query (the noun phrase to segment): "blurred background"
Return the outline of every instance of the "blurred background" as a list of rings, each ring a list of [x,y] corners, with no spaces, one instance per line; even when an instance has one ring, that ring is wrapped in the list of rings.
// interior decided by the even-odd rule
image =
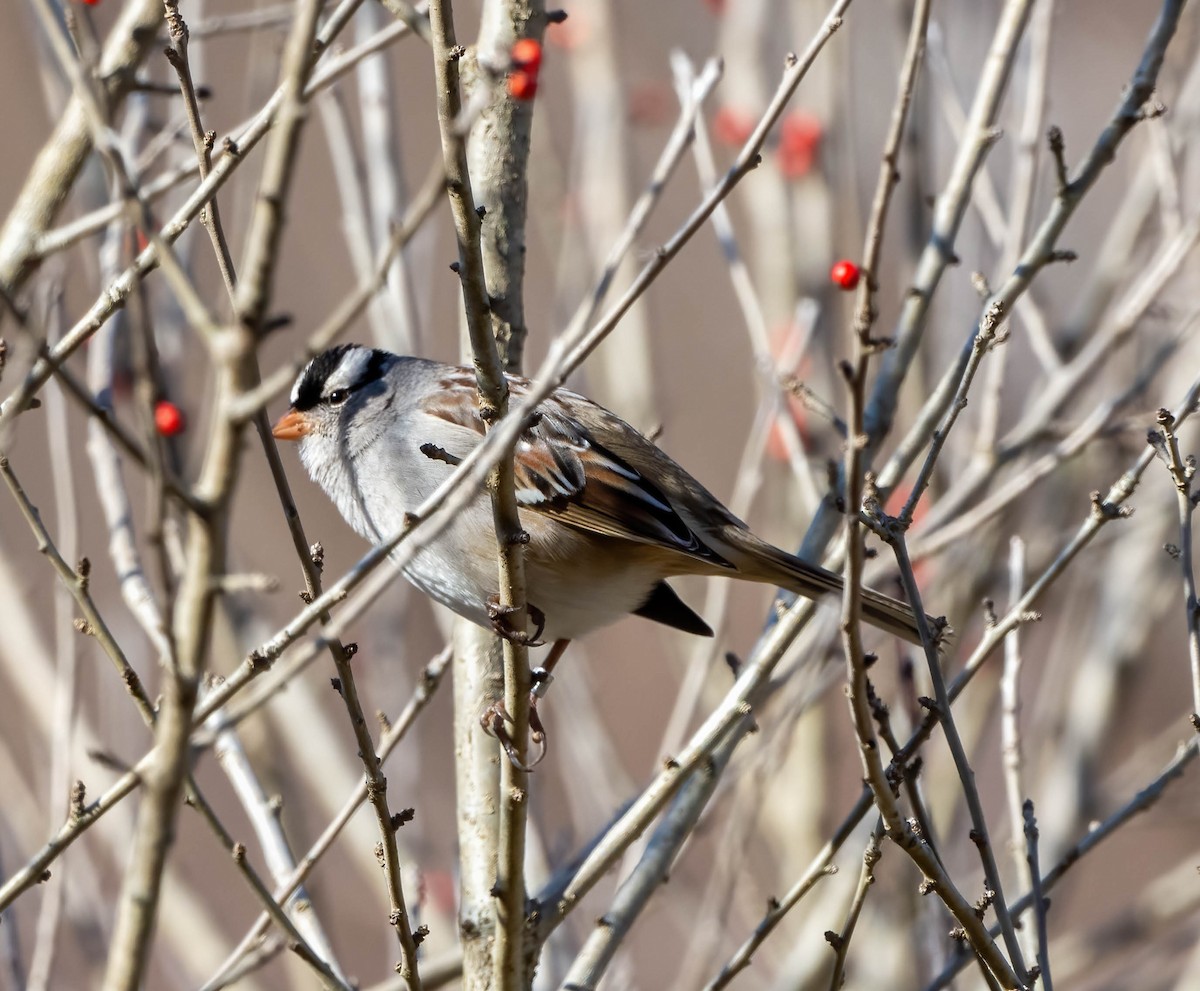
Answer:
[[[831,264],[859,256],[910,21],[911,4],[857,0],[727,206],[740,266],[730,264],[711,228],[701,230],[572,382],[647,433],[766,538],[794,550],[824,493],[842,442],[831,420],[780,385],[796,379],[844,417],[847,399],[836,365],[849,355],[853,297],[830,283]],[[1195,296],[1200,80],[1194,8],[1168,50],[1157,95],[1166,113],[1136,126],[1059,241],[1079,257],[1041,271],[981,372],[909,535],[928,611],[947,615],[956,632],[943,664],[955,674],[984,633],[987,598],[1001,614],[1010,602],[1011,540],[1023,543],[1025,584],[1045,570],[1088,516],[1090,491],[1106,492],[1142,451],[1157,408],[1177,405],[1200,367]],[[725,61],[694,149],[664,189],[611,298],[687,216],[748,137],[778,84],[787,52],[804,49],[828,10],[809,0],[566,0],[567,20],[546,33],[529,168],[526,370],[533,370],[592,286],[679,113],[671,54]],[[1180,563],[1175,485],[1155,461],[1130,501],[1134,516],[1107,526],[1057,580],[1020,636],[1020,723],[1025,791],[1037,806],[1043,871],[1155,777],[1190,733],[1191,691]],[[793,659],[671,873],[613,962],[606,988],[702,988],[816,855],[860,794],[862,773],[843,694],[840,646],[829,636]],[[531,887],[563,865],[642,787],[732,684],[725,652],[746,658],[770,613],[770,589],[687,579],[678,590],[720,633],[705,642],[633,618],[573,646],[543,707],[552,750],[532,779]],[[1049,210],[1057,188],[1043,133],[1057,124],[1073,169],[1104,129],[1137,65],[1159,6],[1146,0],[1038,0],[1018,50],[999,126],[937,293],[885,458],[979,321],[979,279],[998,287]],[[0,497],[0,874],[11,876],[62,822],[77,778],[95,795],[145,752],[149,737],[96,644],[74,632],[75,613],[12,498]],[[263,369],[279,367],[370,269],[374,254],[439,155],[430,49],[410,36],[365,59],[311,101],[273,305],[292,321],[263,346]],[[1048,916],[1054,976],[1064,988],[1200,988],[1199,799],[1193,770],[1064,875]],[[879,270],[878,334],[894,328],[952,163],[1003,4],[936,2]],[[78,988],[99,984],[137,799],[108,814],[2,916],[0,987]],[[51,383],[39,410],[20,417],[6,452],[67,561],[88,555],[97,604],[154,696],[157,654],[120,592],[85,416]],[[321,654],[236,731],[298,855],[316,839],[363,773],[327,657]],[[452,959],[458,932],[451,692],[444,685],[386,765],[393,805],[417,810],[398,835],[429,961]],[[260,907],[195,812],[182,810],[147,987],[203,987],[256,918]],[[250,448],[233,510],[231,570],[279,583],[228,594],[209,668],[225,676],[297,610],[302,579],[260,450]],[[291,5],[186,0],[192,67],[218,148],[274,91]],[[919,872],[887,844],[847,960],[847,988],[928,988],[953,951],[945,909],[918,893]],[[184,477],[195,477],[211,403],[209,365],[158,274],[89,347],[108,349],[117,417],[141,430],[135,397],[136,321],[152,326],[169,398],[187,418],[169,449]],[[445,360],[460,356],[460,300],[451,217],[442,203],[391,268],[387,285],[348,337]],[[388,982],[395,954],[369,810],[362,809],[306,885],[342,969],[367,988]],[[6,216],[69,94],[26,0],[10,0],[0,43],[0,216]],[[834,858],[837,866],[786,919],[732,986],[773,990],[828,987],[834,956],[823,934],[842,929],[874,818],[868,815]],[[396,715],[449,635],[449,619],[398,579],[351,633],[366,708]],[[153,209],[165,220],[196,184],[165,179],[195,160],[171,70],[155,45],[140,75],[161,87],[131,94],[116,121],[148,183],[165,177]],[[78,320],[132,246],[120,224],[98,228],[45,259],[21,299],[50,339]],[[1019,895],[1002,762],[999,650],[957,703],[1011,901]],[[972,901],[984,888],[957,777],[940,733],[923,750],[922,783],[946,866]],[[326,577],[339,576],[367,550],[286,451],[282,452],[308,536],[324,544]],[[931,691],[919,652],[873,639],[881,657],[872,674],[903,742]],[[626,860],[549,941],[536,986],[555,988],[633,859]],[[245,810],[211,751],[197,757],[196,778],[258,866],[263,859]],[[250,159],[218,195],[235,259],[239,257],[261,158]],[[230,312],[205,233],[194,224],[178,247],[206,301],[223,318]],[[262,990],[309,986],[313,976],[284,951],[235,984]],[[109,203],[103,168],[93,159],[57,219],[64,225]],[[148,557],[154,493],[128,464],[124,479],[139,550]],[[336,58],[392,23],[385,8],[366,2],[329,56]],[[10,350],[5,397],[33,358],[19,331],[0,322]],[[104,0],[71,11],[103,39],[122,5]],[[457,3],[459,41],[474,42],[480,4]],[[93,358],[82,350],[71,363],[83,378]],[[982,986],[971,968],[958,986]]]

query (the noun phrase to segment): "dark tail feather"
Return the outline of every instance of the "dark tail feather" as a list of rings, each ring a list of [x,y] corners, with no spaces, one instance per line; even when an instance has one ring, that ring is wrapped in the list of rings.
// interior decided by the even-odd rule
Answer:
[[[840,597],[844,583],[841,576],[818,566],[810,565],[796,557],[747,534],[754,543],[753,547],[746,547],[771,563],[755,573],[747,568],[738,568],[745,578],[781,586],[811,600]],[[874,626],[919,646],[921,641],[914,613],[909,604],[864,587],[862,591],[861,605],[863,617]],[[927,617],[930,631],[936,639],[946,627],[945,620]]]
[[[646,601],[634,614],[692,634],[708,637],[713,637],[713,630],[703,619],[684,603],[669,585],[664,581],[657,584]]]
[[[918,646],[922,643],[914,612],[908,604],[865,587],[862,592],[862,609],[864,617],[875,626]],[[936,640],[939,630],[944,626],[944,622],[927,616],[930,631]]]

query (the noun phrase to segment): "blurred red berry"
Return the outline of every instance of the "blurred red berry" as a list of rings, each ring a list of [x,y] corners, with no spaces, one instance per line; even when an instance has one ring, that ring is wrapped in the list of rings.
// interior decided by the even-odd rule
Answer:
[[[183,412],[173,403],[167,400],[161,400],[155,405],[154,415],[155,425],[159,434],[166,437],[173,437],[183,432],[186,428],[186,421]]]
[[[458,890],[457,879],[447,870],[432,870],[420,873],[419,905],[432,907],[436,912],[450,915],[456,911]]]
[[[81,3],[88,6],[94,6],[98,4],[101,0],[80,0]]]
[[[777,150],[779,166],[785,177],[793,179],[806,175],[813,167],[823,134],[823,130],[820,120],[812,113],[797,110],[787,115],[781,124],[779,142]]]
[[[838,287],[847,291],[855,289],[860,279],[860,269],[854,262],[844,259],[835,263],[832,268],[830,274],[831,281]]]
[[[730,146],[739,147],[745,143],[753,132],[756,121],[750,114],[727,105],[721,107],[717,112],[713,120],[712,128],[714,136],[719,143]]]
[[[726,0],[705,0],[706,4],[715,15],[720,16],[725,12],[726,4]]]
[[[890,494],[884,505],[884,513],[893,517],[899,516],[911,493],[907,488],[896,487]],[[914,508],[912,520],[913,525],[919,524],[927,515],[930,499],[928,492],[925,492]]]
[[[630,85],[627,100],[628,114],[630,121],[637,125],[650,126],[657,126],[665,124],[671,119],[673,110],[673,100],[669,88],[663,83],[651,80]]]
[[[507,88],[510,95],[516,100],[525,101],[533,99],[538,89],[537,74],[523,69],[519,69],[510,73],[507,80]]]
[[[520,69],[536,74],[542,61],[542,46],[536,39],[524,38],[516,41],[513,45],[510,53],[513,65]]]

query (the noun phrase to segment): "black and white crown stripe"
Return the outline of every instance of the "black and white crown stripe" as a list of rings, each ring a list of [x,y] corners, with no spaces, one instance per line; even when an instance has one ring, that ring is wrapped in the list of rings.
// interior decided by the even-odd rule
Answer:
[[[353,391],[381,378],[386,368],[389,356],[386,352],[356,344],[342,344],[325,351],[311,360],[301,374],[292,390],[290,401],[293,408],[302,412],[313,409],[339,390]]]

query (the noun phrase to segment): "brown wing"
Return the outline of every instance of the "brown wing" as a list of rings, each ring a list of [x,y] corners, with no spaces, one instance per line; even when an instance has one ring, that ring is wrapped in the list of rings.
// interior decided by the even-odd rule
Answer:
[[[734,567],[703,541],[675,509],[666,495],[628,462],[600,444],[572,414],[567,403],[591,403],[586,399],[560,391],[538,407],[536,417],[521,435],[514,451],[516,496],[521,506],[553,517],[580,530],[662,547],[723,567]],[[424,412],[483,434],[484,428],[475,399],[474,375],[464,369],[447,377],[440,390],[426,404]],[[512,396],[518,399],[528,390],[525,380],[509,378]]]

